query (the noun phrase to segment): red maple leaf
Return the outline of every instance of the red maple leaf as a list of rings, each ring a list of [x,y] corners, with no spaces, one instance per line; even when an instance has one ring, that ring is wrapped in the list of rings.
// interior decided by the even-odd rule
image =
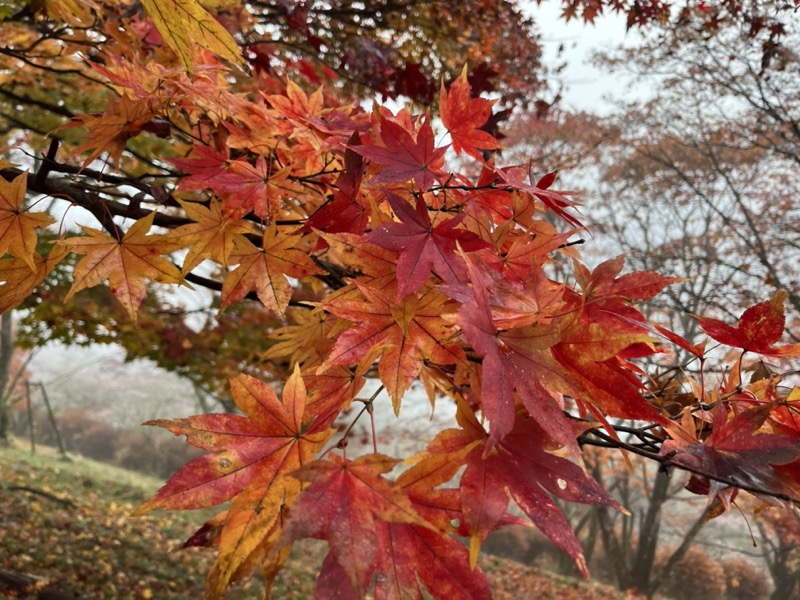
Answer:
[[[375,183],[406,182],[412,178],[421,191],[428,191],[436,181],[436,177],[443,176],[443,158],[446,148],[436,148],[434,144],[434,135],[428,119],[424,119],[415,136],[394,120],[380,116],[380,133],[384,146],[372,144],[353,146],[353,150],[371,161],[384,167],[370,182]]]
[[[178,191],[187,191],[209,189],[220,195],[222,190],[218,187],[221,176],[227,173],[230,166],[230,161],[227,149],[220,151],[205,145],[199,144],[194,146],[189,157],[172,159],[169,161],[189,176],[182,178],[178,187]]]
[[[338,233],[342,232],[359,233],[366,229],[370,213],[369,204],[360,198],[359,192],[365,168],[362,157],[349,147],[345,151],[344,160],[345,168],[339,175],[335,184],[336,190],[332,200],[322,206],[309,218],[304,226],[304,232],[310,232],[314,229],[331,233]],[[356,131],[348,142],[351,146],[359,144],[360,139]],[[321,238],[320,243],[325,243]]]
[[[401,222],[384,223],[366,236],[367,240],[383,248],[401,253],[397,266],[398,298],[418,291],[426,282],[432,268],[445,281],[452,284],[466,281],[466,269],[462,257],[455,252],[457,242],[465,253],[491,246],[475,234],[466,230],[456,228],[464,219],[463,213],[454,218],[444,220],[433,226],[427,208],[422,198],[417,198],[416,206],[413,210],[406,201],[390,191],[385,189],[386,196],[394,212]]]
[[[424,598],[419,585],[420,581],[434,597],[443,598],[485,599],[491,595],[486,575],[478,567],[471,565],[467,548],[450,533],[456,532],[460,535],[466,532],[459,491],[455,488],[438,488],[453,478],[463,465],[463,460],[473,445],[468,444],[448,454],[428,455],[399,476],[397,484],[407,494],[416,512],[439,531],[411,524],[395,523],[382,523],[376,532],[380,547],[388,550],[380,553],[376,566],[376,598]],[[525,521],[506,513],[499,522],[500,526],[511,524],[524,525]],[[441,451],[451,440],[445,435],[437,437],[429,447]]]
[[[563,446],[549,435],[531,418],[520,411],[516,414],[511,432],[487,454],[486,450],[492,443],[473,415],[462,409],[458,410],[461,429],[443,430],[425,452],[440,463],[449,461],[467,465],[460,480],[460,496],[463,515],[462,532],[470,537],[471,554],[476,555],[480,545],[489,533],[501,525],[509,503],[512,498],[537,527],[574,560],[584,576],[588,577],[587,565],[580,545],[568,521],[553,500],[553,496],[572,502],[609,506],[623,510],[605,491],[576,464],[551,452]],[[566,426],[571,435],[576,436],[583,427],[572,421]]]
[[[486,452],[512,430],[516,411],[514,392],[518,394],[526,408],[547,433],[577,456],[579,451],[575,437],[570,431],[569,422],[563,411],[565,395],[576,397],[584,395],[584,389],[554,358],[550,349],[560,341],[560,333],[558,323],[544,323],[499,330],[491,311],[490,290],[494,292],[493,279],[467,259],[467,263],[475,299],[463,304],[458,313],[458,322],[465,338],[477,355],[482,357],[480,399],[483,412],[490,425],[490,434]]]
[[[713,499],[719,497],[726,503],[733,494],[722,492],[740,485],[748,489],[778,496],[800,497],[800,483],[772,467],[788,465],[800,460],[800,446],[797,436],[776,434],[760,430],[774,408],[774,404],[765,404],[733,414],[724,404],[719,404],[714,415],[711,434],[704,440],[689,444],[683,429],[676,433],[675,439],[667,440],[662,446],[661,455],[671,456],[670,463],[680,466],[685,466],[694,472],[687,489],[695,493],[708,494]],[[678,426],[674,425],[669,428],[673,430]]]
[[[716,341],[729,346],[740,348],[744,351],[779,357],[791,357],[800,355],[800,344],[775,346],[783,334],[785,322],[783,305],[788,293],[781,289],[772,300],[757,304],[749,308],[742,314],[736,327],[732,327],[721,321],[710,318],[698,318],[701,329]]]
[[[331,550],[323,563],[317,582],[317,598],[364,598],[378,561],[379,547],[376,531],[385,523],[403,523],[436,530],[417,514],[403,488],[381,476],[396,466],[399,461],[380,454],[366,455],[351,461],[332,454],[329,459],[315,461],[294,474],[299,480],[312,484],[303,491],[292,509],[281,540],[288,544],[298,539],[310,537],[327,540]]]
[[[591,272],[576,261],[576,277],[584,294],[564,293],[569,305],[564,311],[568,315],[562,323],[562,339],[553,351],[557,359],[589,393],[577,399],[600,421],[604,423],[604,415],[661,422],[664,418],[642,397],[643,385],[636,375],[637,369],[625,359],[653,355],[656,351],[650,327],[641,313],[629,303],[631,299],[646,300],[680,279],[666,277],[650,272],[637,272],[620,275],[625,257],[621,256],[602,263]]]
[[[269,164],[264,156],[259,156],[254,166],[243,160],[232,161],[228,172],[220,176],[214,187],[223,197],[223,216],[229,218],[240,218],[252,211],[259,217],[270,221],[282,206],[282,195],[286,193],[281,188],[288,185],[287,178],[291,171],[290,167],[278,168],[270,162]]]
[[[573,208],[574,204],[569,198],[570,192],[560,192],[549,189],[556,179],[556,172],[546,174],[534,183],[533,175],[530,167],[522,167],[518,166],[499,169],[495,171],[509,187],[515,190],[526,192],[541,201],[544,205],[570,224],[576,227],[583,227],[578,219],[568,213],[566,209]],[[526,176],[531,183],[525,182]]]
[[[487,121],[491,114],[494,102],[480,98],[470,98],[469,84],[465,67],[448,92],[442,83],[440,94],[440,114],[443,124],[450,134],[453,148],[458,153],[463,151],[479,160],[483,160],[479,150],[494,150],[500,147],[496,139],[488,133],[480,129]]]

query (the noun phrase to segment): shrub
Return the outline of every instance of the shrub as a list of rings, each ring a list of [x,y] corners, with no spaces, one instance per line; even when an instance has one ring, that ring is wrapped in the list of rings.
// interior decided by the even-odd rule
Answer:
[[[771,587],[769,579],[765,573],[751,562],[742,558],[728,559],[722,563],[726,578],[726,598],[730,600],[759,600],[769,596]]]
[[[690,548],[676,566],[670,576],[664,580],[660,589],[665,595],[676,600],[722,600],[726,593],[726,576],[725,571],[719,563],[699,548]],[[656,570],[660,572],[675,549],[661,553],[656,562]]]

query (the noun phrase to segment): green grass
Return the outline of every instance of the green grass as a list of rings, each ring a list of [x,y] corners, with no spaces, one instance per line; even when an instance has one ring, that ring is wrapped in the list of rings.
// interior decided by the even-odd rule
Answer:
[[[50,449],[40,448],[35,456],[21,448],[0,448],[0,598],[34,598],[44,590],[50,599],[179,599],[202,598],[205,577],[214,561],[214,550],[196,548],[181,550],[180,546],[214,511],[163,513],[133,518],[130,513],[160,487],[162,481],[80,457],[64,462]],[[494,557],[483,557],[480,563],[492,582],[495,599],[528,598],[570,600],[612,600],[626,597],[610,588],[562,577]],[[313,598],[314,580],[327,548],[324,543],[303,539],[295,548],[284,570],[278,575],[273,590],[273,598],[294,600]],[[225,598],[237,600],[263,597],[263,589],[257,577],[232,590]],[[40,579],[25,592],[3,584],[2,572],[29,574]]]

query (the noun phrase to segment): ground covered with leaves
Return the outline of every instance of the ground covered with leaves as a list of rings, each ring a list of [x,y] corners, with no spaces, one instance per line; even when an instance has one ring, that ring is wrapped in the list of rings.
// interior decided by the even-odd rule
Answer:
[[[63,461],[42,451],[34,456],[22,449],[1,448],[0,457],[0,596],[11,598],[38,598],[43,600],[108,598],[113,599],[181,599],[202,597],[205,576],[213,560],[212,552],[200,549],[180,550],[180,544],[200,525],[207,514],[168,514],[131,518],[130,513],[159,487],[160,481],[84,459]],[[528,598],[573,600],[611,600],[625,596],[603,586],[553,575],[510,561],[488,556],[480,564],[489,575],[496,599]],[[273,597],[295,599],[313,598],[314,580],[326,550],[325,543],[301,543],[276,582]],[[229,592],[230,599],[258,598],[264,593],[257,579]]]

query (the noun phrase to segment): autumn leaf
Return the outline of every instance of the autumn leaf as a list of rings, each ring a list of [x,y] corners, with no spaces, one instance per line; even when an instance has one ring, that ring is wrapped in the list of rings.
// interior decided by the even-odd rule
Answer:
[[[716,319],[700,317],[698,321],[702,330],[715,340],[723,344],[733,347],[740,348],[745,352],[754,352],[759,354],[780,357],[791,357],[800,355],[800,344],[775,346],[783,334],[785,323],[785,318],[783,305],[788,293],[784,290],[780,290],[772,300],[757,304],[749,308],[741,315],[738,325],[734,327]]]
[[[74,148],[75,153],[91,151],[83,163],[84,168],[102,154],[107,151],[112,164],[117,164],[126,146],[129,139],[139,134],[147,123],[156,116],[154,109],[155,101],[147,101],[132,99],[125,95],[119,96],[110,94],[104,112],[98,115],[85,114],[77,116],[62,128],[85,127],[88,133],[81,144]]]
[[[202,144],[195,144],[192,149],[190,156],[183,158],[174,158],[169,161],[188,176],[182,177],[178,186],[178,191],[187,191],[207,189],[212,189],[219,195],[221,190],[217,187],[219,181],[224,180],[221,176],[227,173],[230,167],[230,162],[228,150],[221,150]]]
[[[331,326],[325,311],[320,308],[312,309],[300,309],[292,313],[292,319],[296,324],[280,327],[269,334],[270,339],[276,340],[275,344],[268,349],[262,356],[262,360],[289,357],[290,367],[298,364],[302,367],[318,366],[331,348],[333,343],[330,337]]]
[[[376,348],[382,348],[378,369],[379,376],[392,399],[395,413],[399,412],[401,398],[427,361],[433,364],[452,364],[462,360],[462,354],[455,344],[453,325],[442,317],[455,308],[441,292],[429,288],[419,297],[407,296],[401,301],[394,300],[394,295],[365,284],[354,282],[364,299],[347,296],[333,299],[323,305],[325,310],[341,318],[358,323],[339,335],[333,348],[325,361],[320,367],[320,372],[333,365],[356,365],[369,352]]]
[[[274,170],[272,163],[267,163],[265,156],[259,156],[254,166],[243,160],[232,161],[227,172],[220,176],[214,187],[217,192],[223,196],[223,217],[236,219],[243,217],[251,211],[263,219],[272,220],[281,207],[282,200],[281,189],[287,186],[287,179],[291,171],[290,166]]]
[[[366,169],[361,156],[352,150],[352,146],[360,144],[360,139],[357,132],[350,137],[344,156],[344,170],[339,175],[335,183],[336,190],[331,201],[323,205],[310,216],[304,227],[306,231],[317,230],[333,233],[345,232],[360,233],[367,227],[371,207],[361,198],[360,189],[364,173]]]
[[[466,253],[491,246],[471,231],[455,228],[465,219],[463,214],[451,219],[444,219],[434,226],[431,221],[426,205],[421,197],[417,198],[416,207],[412,210],[406,201],[390,191],[385,189],[386,196],[394,212],[401,222],[384,223],[366,236],[367,240],[381,247],[401,253],[397,266],[398,298],[418,291],[426,282],[432,268],[446,282],[455,284],[466,280],[466,270],[461,255],[456,253],[456,243]]]
[[[37,252],[33,257],[34,266],[32,270],[27,261],[20,258],[10,258],[0,259],[0,313],[13,309],[24,301],[38,285],[42,283],[55,267],[67,254],[67,249],[61,246],[54,246],[44,260]]]
[[[431,527],[414,509],[410,500],[401,487],[382,476],[396,466],[399,461],[380,454],[365,455],[350,461],[333,454],[327,459],[314,462],[294,473],[300,480],[311,484],[302,493],[293,507],[283,535],[283,541],[289,543],[302,538],[312,537],[329,541],[330,552],[323,565],[317,583],[317,597],[322,598],[349,597],[344,591],[349,588],[354,598],[364,597],[375,569],[379,553],[384,551],[379,547],[375,532],[382,523],[403,523],[426,527]]]
[[[27,264],[32,271],[36,270],[36,247],[38,237],[35,230],[47,226],[55,221],[44,212],[31,212],[27,209],[23,209],[23,205],[27,188],[27,172],[23,172],[10,182],[0,176],[0,258],[7,252],[20,259]]]
[[[58,242],[73,252],[87,255],[76,264],[73,275],[74,282],[65,299],[66,302],[77,292],[98,285],[108,279],[112,292],[128,312],[132,319],[136,319],[137,311],[147,291],[146,279],[162,283],[179,283],[182,276],[175,266],[162,256],[174,250],[174,243],[163,235],[147,235],[156,213],[152,212],[134,223],[120,241],[100,231],[87,227],[81,227],[87,235],[63,239]]]
[[[660,455],[668,457],[671,463],[689,468],[693,475],[687,488],[696,493],[707,493],[712,500],[720,497],[725,504],[730,496],[722,493],[738,485],[778,496],[800,497],[800,484],[773,467],[797,462],[800,458],[800,445],[796,436],[771,433],[761,429],[774,407],[770,404],[763,404],[737,413],[727,408],[725,404],[719,404],[715,410],[710,436],[692,443],[679,433],[662,445]]]
[[[453,523],[463,524],[460,496],[457,489],[439,487],[451,480],[462,467],[464,460],[471,450],[479,444],[479,440],[459,446],[451,452],[444,452],[455,442],[448,434],[457,432],[449,429],[438,436],[428,447],[433,451],[416,457],[414,465],[400,475],[396,483],[407,495],[418,514],[439,530],[403,523],[381,523],[376,530],[380,547],[388,550],[379,553],[376,568],[375,598],[424,597],[420,586],[421,582],[432,596],[440,598],[484,599],[490,597],[491,593],[486,576],[480,568],[470,565],[469,551],[453,533],[461,533],[460,527],[453,527]],[[510,520],[508,515],[500,520],[504,525]]]
[[[261,248],[256,246],[246,238],[236,238],[230,262],[238,263],[238,267],[229,273],[223,283],[219,307],[224,310],[244,298],[251,290],[255,290],[259,299],[265,306],[281,315],[285,312],[292,295],[292,287],[287,277],[299,278],[322,272],[312,261],[307,253],[297,247],[302,241],[301,237],[281,230],[273,223],[263,232]]]
[[[526,168],[517,166],[497,169],[496,173],[511,189],[527,193],[541,201],[545,206],[574,227],[582,227],[580,221],[566,210],[574,207],[574,203],[569,198],[570,192],[559,192],[549,189],[555,180],[556,173],[549,173],[534,182],[533,174],[530,167]],[[525,182],[526,176],[531,183]]]
[[[235,241],[245,234],[254,232],[254,226],[244,221],[223,217],[221,203],[212,199],[208,207],[196,202],[186,202],[178,200],[187,215],[193,222],[173,230],[168,236],[177,244],[189,246],[189,250],[184,260],[182,273],[186,274],[205,259],[210,259],[226,267],[233,251]]]
[[[500,330],[495,322],[491,307],[490,292],[493,288],[492,279],[469,258],[467,262],[474,295],[473,301],[463,303],[458,312],[458,322],[462,329],[464,337],[477,355],[481,357],[481,404],[483,412],[490,425],[490,440],[486,447],[486,452],[512,430],[516,412],[515,391],[531,414],[546,432],[577,456],[579,451],[575,437],[571,432],[564,411],[564,396],[579,397],[585,393],[582,387],[554,358],[551,349],[562,339],[558,323],[540,323]]]
[[[190,444],[213,452],[192,460],[171,477],[155,496],[136,510],[136,515],[159,509],[187,509],[213,506],[233,499],[222,528],[216,535],[219,550],[218,569],[214,576],[217,594],[221,593],[268,535],[283,508],[300,490],[300,483],[288,474],[312,461],[314,454],[333,432],[315,420],[316,413],[306,411],[306,388],[297,368],[285,384],[281,402],[270,386],[245,374],[231,380],[231,391],[234,403],[244,414],[208,414],[183,419],[150,421],[145,424],[165,428],[177,435],[185,435]]]
[[[476,448],[467,458],[467,467],[461,481],[461,494],[466,523],[470,529],[470,537],[482,538],[490,523],[495,520],[498,510],[496,504],[504,504],[498,493],[509,495],[538,528],[574,561],[584,577],[589,578],[588,567],[581,546],[572,530],[570,523],[553,500],[552,496],[572,502],[611,507],[622,510],[621,506],[609,496],[596,481],[587,476],[578,465],[562,457],[551,454],[545,450],[557,448],[559,444],[539,427],[534,420],[526,417],[518,417],[515,429],[497,446],[497,451],[482,459],[482,448]]]
[[[171,49],[177,54],[181,63],[187,71],[191,71],[194,64],[195,43],[203,47],[243,68],[245,63],[238,46],[231,34],[201,5],[218,6],[235,4],[232,2],[198,2],[198,0],[142,0],[142,5]]]
[[[414,136],[400,124],[389,118],[381,117],[381,136],[384,146],[372,144],[353,146],[353,150],[371,161],[384,167],[377,175],[371,179],[371,183],[381,183],[404,182],[413,179],[421,191],[428,191],[436,181],[436,177],[442,175],[443,158],[446,148],[435,148],[433,132],[429,120],[425,119]]]
[[[458,153],[464,152],[480,161],[482,157],[478,150],[495,150],[500,147],[496,139],[488,133],[480,129],[486,122],[491,115],[493,102],[480,98],[470,98],[470,93],[465,66],[460,75],[452,85],[448,93],[442,83],[439,103],[442,122],[450,134],[453,148]]]
[[[286,86],[286,95],[273,94],[265,96],[270,105],[282,116],[288,119],[298,121],[306,121],[310,117],[320,117],[324,106],[323,91],[320,87],[309,97],[294,81],[288,80]]]
[[[463,518],[463,533],[470,538],[470,560],[474,564],[479,546],[490,532],[503,524],[510,498],[514,501],[539,529],[574,560],[584,576],[588,576],[587,565],[580,545],[568,521],[553,500],[552,496],[573,502],[621,508],[605,491],[576,464],[552,453],[564,446],[545,432],[534,420],[520,411],[516,413],[511,431],[495,445],[474,417],[459,409],[459,422],[462,428],[443,430],[423,453],[422,464],[435,459],[439,469],[448,464],[467,464],[459,483],[459,495]],[[571,436],[577,436],[584,426],[573,422],[567,425]],[[493,448],[490,453],[485,452],[487,447]]]

